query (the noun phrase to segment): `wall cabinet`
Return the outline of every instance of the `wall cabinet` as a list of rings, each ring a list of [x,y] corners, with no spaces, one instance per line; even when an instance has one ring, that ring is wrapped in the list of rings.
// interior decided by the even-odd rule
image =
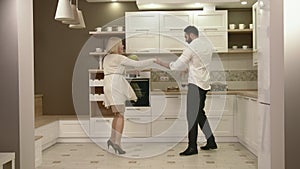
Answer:
[[[155,53],[159,52],[159,13],[157,12],[126,12],[125,15],[125,19],[126,41],[126,53],[133,53],[137,52],[146,53],[155,52]]]
[[[153,52],[168,53],[172,52],[176,53],[181,52],[186,44],[183,31],[185,27],[189,25],[193,25],[198,26],[200,30],[204,32],[201,36],[206,36],[212,43],[214,45],[217,52],[227,52],[228,48],[227,41],[227,11],[224,10],[220,11],[216,11],[212,13],[206,13],[202,11],[187,11],[165,12],[127,12],[125,20],[126,24],[126,53],[139,52],[143,52],[148,53]]]
[[[186,44],[184,36],[184,28],[185,28],[193,23],[193,13],[189,11],[178,11],[174,12],[161,12],[159,22],[160,20],[160,45],[161,53],[168,52],[179,52],[183,50]]]

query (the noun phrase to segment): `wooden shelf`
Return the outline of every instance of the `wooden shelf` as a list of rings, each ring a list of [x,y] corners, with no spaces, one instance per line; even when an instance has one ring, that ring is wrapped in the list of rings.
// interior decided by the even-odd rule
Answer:
[[[94,35],[125,35],[125,31],[112,31],[110,32],[104,31],[98,32],[100,31],[90,31],[89,34]]]
[[[252,33],[253,31],[253,29],[232,29],[234,30],[228,29],[228,33]]]
[[[228,52],[226,53],[254,53],[253,49],[251,48],[247,49],[228,49]]]

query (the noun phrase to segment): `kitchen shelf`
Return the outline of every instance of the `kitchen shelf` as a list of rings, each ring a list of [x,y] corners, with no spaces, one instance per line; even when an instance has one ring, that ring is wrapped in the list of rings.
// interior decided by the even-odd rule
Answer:
[[[254,53],[253,49],[251,48],[247,49],[228,49],[228,52],[226,53]]]
[[[228,33],[252,33],[253,31],[253,29],[234,29],[232,30],[228,29]]]
[[[99,69],[89,69],[89,71],[88,69],[89,73],[103,73],[103,70]]]
[[[108,53],[104,52],[90,52],[89,55],[95,56],[99,56],[106,55]]]
[[[100,31],[90,31],[89,34],[94,35],[125,35],[125,31],[109,31],[111,32],[104,31],[98,32]]]

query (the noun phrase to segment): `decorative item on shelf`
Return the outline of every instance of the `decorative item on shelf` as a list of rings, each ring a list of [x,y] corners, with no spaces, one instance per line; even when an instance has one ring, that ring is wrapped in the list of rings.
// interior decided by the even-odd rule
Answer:
[[[236,26],[235,24],[229,24],[229,28],[230,30],[234,30]]]
[[[245,24],[239,24],[239,29],[245,29]]]
[[[59,0],[57,6],[55,17],[55,20],[62,21],[72,20],[74,19],[74,15],[72,11],[71,5],[69,0]]]
[[[233,45],[232,48],[234,50],[235,50],[239,47],[237,45]]]
[[[117,29],[117,31],[121,32],[122,30],[123,32],[123,26],[118,26]]]
[[[97,32],[101,32],[102,31],[102,27],[98,27],[95,29]]]
[[[64,24],[79,24],[78,9],[76,6],[77,5],[72,4],[72,0],[70,2],[70,3],[72,10],[72,14],[73,12],[74,18],[71,20],[65,20],[61,22]]]
[[[253,24],[249,24],[249,29],[253,29]]]
[[[111,32],[112,30],[112,26],[111,28],[110,26],[106,28],[107,33],[108,32]]]
[[[243,45],[242,47],[244,50],[248,49],[248,46],[247,45]]]
[[[71,24],[70,23],[69,28],[80,29],[82,29],[86,27],[85,24],[83,16],[82,11],[78,9],[79,3],[78,5],[78,0],[76,0],[76,8],[78,16],[79,23],[77,24]]]
[[[100,48],[96,48],[96,52],[98,53],[102,52],[102,49]]]

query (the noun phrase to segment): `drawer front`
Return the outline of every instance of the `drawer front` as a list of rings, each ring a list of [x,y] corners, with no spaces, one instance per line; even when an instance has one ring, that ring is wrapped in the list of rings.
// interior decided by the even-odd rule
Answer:
[[[169,116],[176,117],[187,116],[185,115],[186,109],[186,96],[176,95],[162,95],[160,96],[151,96],[152,114],[153,119],[156,119],[162,116]]]
[[[91,137],[109,137],[111,133],[111,129],[112,119],[110,118],[94,118],[90,120],[90,133]]]
[[[85,134],[89,132],[88,128],[88,124],[87,126],[83,121],[82,126],[80,122],[76,120],[77,121],[60,121],[59,136],[60,137],[88,137],[88,134]]]
[[[125,122],[123,136],[126,137],[151,137],[151,117],[139,117],[137,118],[125,118]]]
[[[233,123],[233,116],[208,116],[209,123],[213,132],[215,136],[234,136],[233,129],[234,124]],[[203,134],[200,128],[199,127],[199,131],[200,135],[204,135]]]
[[[229,115],[233,115],[234,99],[234,97],[233,96],[223,95],[208,95],[205,104],[205,108],[206,114],[209,116],[214,116]]]
[[[175,117],[174,118],[168,117],[162,117],[152,122],[152,137],[185,137],[187,134],[188,129],[187,128],[187,121],[184,119],[179,119]]]

